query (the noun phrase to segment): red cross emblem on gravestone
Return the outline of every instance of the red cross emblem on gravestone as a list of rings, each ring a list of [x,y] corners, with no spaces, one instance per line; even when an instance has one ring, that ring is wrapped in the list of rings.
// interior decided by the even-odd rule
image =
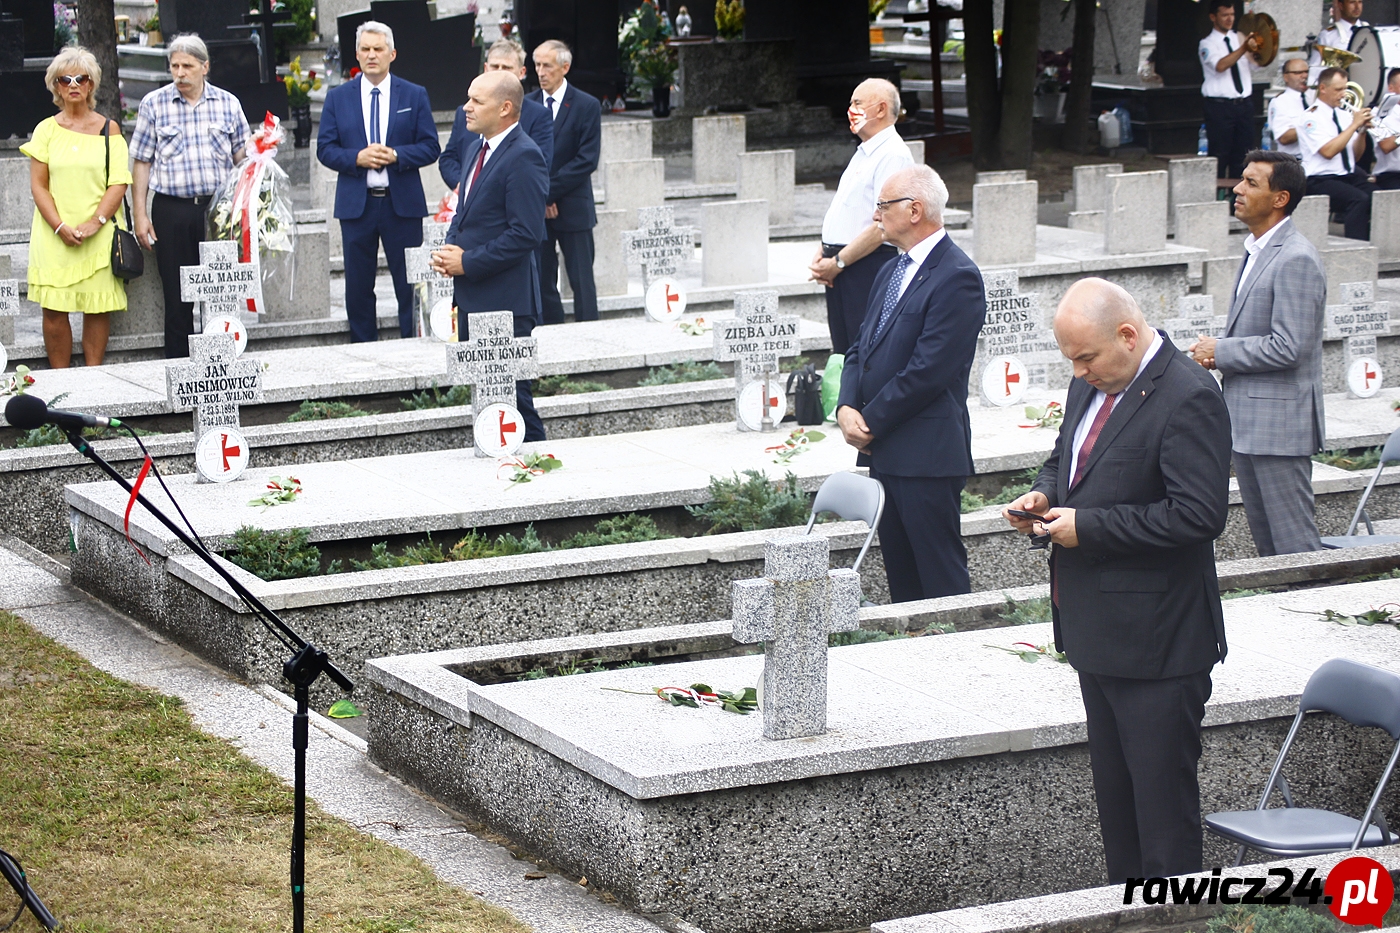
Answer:
[[[1375,370],[1371,369],[1369,365],[1364,365],[1363,368],[1364,388],[1369,388],[1372,381],[1377,378],[1378,374]]]
[[[232,321],[224,320],[224,331],[231,334],[237,342],[241,338],[241,334],[236,328],[232,328]]]
[[[498,412],[500,438],[499,443],[502,448],[507,447],[506,433],[517,433],[518,427],[514,420],[508,423],[506,420],[506,411],[503,409]]]
[[[668,283],[665,287],[665,294],[666,308],[668,313],[673,312],[673,303],[679,299],[679,294],[674,292]]]
[[[1021,381],[1021,376],[1019,372],[1013,373],[1010,367],[1010,361],[1004,363],[1004,386],[1006,395],[1011,395],[1011,385]]]
[[[224,471],[228,472],[231,468],[229,461],[229,457],[240,457],[242,452],[241,448],[237,445],[230,447],[228,443],[229,438],[227,433],[221,433],[221,443],[220,445]]]

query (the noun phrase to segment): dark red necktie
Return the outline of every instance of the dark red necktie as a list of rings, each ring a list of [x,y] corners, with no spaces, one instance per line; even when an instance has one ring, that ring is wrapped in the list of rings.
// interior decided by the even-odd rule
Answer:
[[[1089,457],[1103,428],[1111,413],[1116,395],[1107,395],[1096,415],[1088,433],[1079,451],[1075,472],[1070,485],[1071,490],[1080,481],[1086,468]]]
[[[468,194],[474,188],[475,182],[481,172],[485,162],[489,148],[489,143],[483,140],[483,144],[470,181],[468,187]]]

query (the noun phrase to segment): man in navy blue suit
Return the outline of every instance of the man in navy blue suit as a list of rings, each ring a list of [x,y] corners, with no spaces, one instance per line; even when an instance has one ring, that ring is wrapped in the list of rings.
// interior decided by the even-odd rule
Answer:
[[[466,109],[466,127],[480,137],[467,151],[460,183],[460,205],[446,236],[446,244],[433,253],[433,266],[439,273],[455,277],[454,292],[460,337],[469,339],[471,313],[504,310],[513,311],[515,336],[528,336],[540,321],[540,292],[536,250],[545,235],[544,214],[549,179],[543,153],[518,124],[524,93],[518,78],[507,71],[484,72],[471,83]],[[517,404],[526,424],[525,441],[545,440],[544,426],[534,407],[528,380],[517,382]]]
[[[406,278],[404,249],[422,245],[422,219],[428,212],[418,169],[437,160],[440,148],[428,96],[423,87],[389,75],[390,65],[396,55],[391,27],[373,20],[358,26],[355,48],[362,75],[329,91],[323,109],[318,137],[317,159],[339,173],[333,215],[341,221],[344,248],[346,307],[353,342],[376,341],[378,334],[374,288],[378,247],[382,243],[397,297],[401,337],[414,336],[412,290]]]
[[[554,148],[546,213],[546,241],[539,247],[544,324],[556,324],[565,321],[562,301],[557,288],[558,266],[556,243],[562,251],[573,297],[575,321],[598,320],[597,296],[593,272],[596,214],[591,175],[598,168],[601,136],[601,110],[599,100],[566,82],[573,55],[565,43],[550,39],[535,48],[533,58],[542,91],[530,94],[527,102],[538,99],[553,118]]]
[[[967,558],[960,534],[960,494],[968,476],[973,473],[967,400],[969,375],[986,309],[983,279],[975,263],[946,235],[941,216],[948,197],[946,187],[931,167],[918,165],[898,171],[885,182],[873,216],[885,239],[903,252],[887,263],[876,277],[858,340],[847,350],[836,417],[846,441],[861,452],[857,462],[884,485],[887,500],[878,533],[893,603],[971,592]]]
[[[479,139],[479,135],[467,130],[464,106],[457,109],[450,137],[439,160],[439,170],[444,183],[450,188],[456,188],[460,180],[467,149]],[[534,140],[549,166],[554,149],[554,125],[544,107],[532,95],[527,97],[519,112],[519,126]],[[488,49],[484,71],[508,71],[523,82],[526,75],[524,50],[511,39],[501,38]]]

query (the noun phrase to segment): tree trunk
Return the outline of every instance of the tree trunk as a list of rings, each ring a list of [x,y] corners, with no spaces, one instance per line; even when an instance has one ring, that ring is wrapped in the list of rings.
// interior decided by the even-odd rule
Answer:
[[[997,72],[998,52],[994,42],[994,20],[991,0],[968,0],[964,4],[964,55],[967,99],[975,165],[979,170],[996,169],[1000,154],[998,138],[1000,123],[1000,93]]]
[[[1003,15],[1002,69],[999,144],[999,163],[1003,169],[1029,169],[1033,154],[1033,108],[1037,66],[1040,11],[1040,0],[1006,0]]]
[[[1065,124],[1062,145],[1068,151],[1082,153],[1088,151],[1091,110],[1092,83],[1095,57],[1096,0],[1074,0],[1073,54],[1071,64],[1071,78],[1066,105]]]
[[[102,81],[94,102],[96,110],[120,122],[122,115],[118,80],[117,43],[115,24],[114,0],[77,0],[78,41],[95,56],[102,73]]]

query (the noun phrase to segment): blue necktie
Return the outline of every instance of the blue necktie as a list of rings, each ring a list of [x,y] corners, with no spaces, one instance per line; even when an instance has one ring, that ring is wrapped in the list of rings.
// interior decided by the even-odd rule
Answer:
[[[554,105],[554,99],[551,97],[546,97],[546,102],[551,120],[553,120],[555,116]]]
[[[371,92],[370,131],[370,143],[375,144],[380,143],[380,112],[379,108],[380,94],[380,89],[374,88]]]
[[[901,295],[903,280],[908,268],[914,262],[906,252],[898,259],[886,290],[885,296],[880,315],[873,337],[878,337],[883,330],[892,315]]]

